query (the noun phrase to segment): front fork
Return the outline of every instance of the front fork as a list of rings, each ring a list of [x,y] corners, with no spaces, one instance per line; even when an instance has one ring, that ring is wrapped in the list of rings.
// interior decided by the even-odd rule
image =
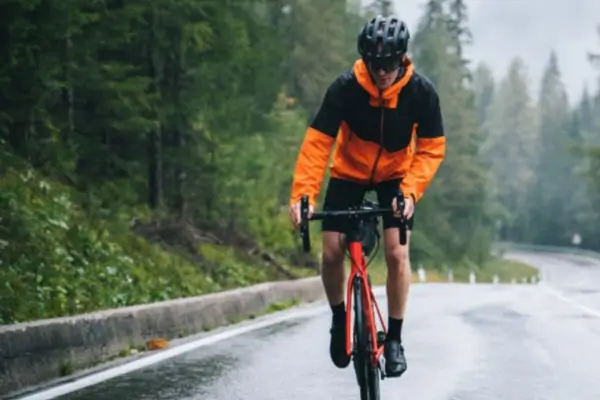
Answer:
[[[387,332],[381,312],[372,291],[370,279],[367,274],[361,244],[353,241],[349,245],[352,266],[347,288],[346,337],[346,352],[348,356],[352,356],[351,322],[353,289],[356,279],[360,280],[364,316],[364,320],[371,337],[371,350],[376,349],[372,354],[371,364],[379,366],[383,378],[385,369],[384,358],[382,357],[384,344]],[[372,312],[365,312],[364,310],[372,310],[375,308],[381,323],[383,331],[376,331],[376,324],[374,316]],[[365,276],[368,280],[368,286],[365,278]]]

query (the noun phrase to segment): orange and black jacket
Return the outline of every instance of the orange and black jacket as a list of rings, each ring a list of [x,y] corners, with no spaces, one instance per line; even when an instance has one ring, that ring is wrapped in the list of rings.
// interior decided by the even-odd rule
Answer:
[[[315,205],[334,141],[336,145],[333,155],[330,173],[331,177],[344,179],[366,184],[372,184],[392,179],[401,179],[400,187],[406,197],[410,195],[418,202],[444,159],[446,143],[438,95],[430,81],[415,71],[410,60],[405,61],[405,73],[402,78],[381,92],[374,84],[363,61],[359,59],[354,64],[353,68],[340,76],[329,86],[319,110],[308,128],[298,156],[294,174],[290,203],[295,205],[304,193],[309,196],[311,205]]]

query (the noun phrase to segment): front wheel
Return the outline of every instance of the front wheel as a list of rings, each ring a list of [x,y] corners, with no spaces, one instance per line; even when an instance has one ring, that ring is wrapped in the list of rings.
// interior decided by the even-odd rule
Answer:
[[[373,358],[372,339],[371,328],[367,322],[364,325],[364,334],[367,338],[367,342],[366,351],[368,355],[366,366],[367,370],[367,384],[369,392],[369,400],[380,400],[380,371],[379,364],[373,365]],[[379,342],[379,338],[377,336],[375,341]],[[368,318],[364,317],[365,323]],[[369,280],[369,287],[370,285],[370,278]],[[370,294],[366,294],[367,296]]]
[[[369,380],[367,372],[368,354],[366,351],[368,338],[365,334],[365,323],[363,311],[362,290],[360,278],[355,276],[353,284],[354,320],[353,345],[353,363],[360,392],[361,400],[370,400]]]
[[[354,349],[353,361],[358,383],[360,388],[361,400],[380,400],[379,380],[380,378],[379,371],[379,366],[372,363],[372,356],[371,336],[365,313],[363,298],[363,290],[360,277],[356,277],[353,286],[354,313],[355,317],[354,326],[354,342],[353,351]]]
[[[380,370],[378,365],[373,365],[372,360],[372,353],[373,352],[369,351],[369,356],[367,366],[367,384],[369,392],[369,400],[380,400]],[[371,335],[369,333],[369,341],[371,340],[370,337]]]

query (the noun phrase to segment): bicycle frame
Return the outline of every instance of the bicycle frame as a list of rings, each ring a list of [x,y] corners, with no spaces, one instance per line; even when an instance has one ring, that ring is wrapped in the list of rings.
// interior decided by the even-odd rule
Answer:
[[[348,356],[352,356],[352,317],[351,313],[354,290],[354,283],[356,279],[360,279],[361,289],[361,294],[366,325],[371,335],[371,362],[373,366],[378,366],[385,346],[378,344],[378,338],[377,327],[373,309],[376,309],[384,334],[387,334],[387,329],[380,309],[374,295],[368,279],[367,270],[360,233],[360,216],[379,215],[393,212],[391,208],[363,209],[328,211],[314,213],[312,217],[308,218],[309,201],[307,196],[303,196],[301,202],[301,218],[300,231],[303,241],[304,252],[310,252],[310,241],[307,221],[321,219],[327,216],[351,216],[358,219],[354,219],[355,225],[347,237],[347,245],[350,255],[350,262],[351,270],[347,281],[346,344],[346,352]],[[406,226],[404,218],[400,217],[402,223],[400,229],[400,241],[402,245],[406,244],[407,238]],[[404,209],[404,198],[400,190],[396,196],[397,205],[400,210]]]
[[[363,303],[364,305],[363,312],[366,318],[366,323],[371,334],[371,343],[372,357],[371,361],[373,365],[377,365],[383,352],[384,346],[377,343],[377,328],[373,308],[376,309],[384,334],[387,334],[387,329],[380,309],[367,278],[367,269],[361,241],[356,238],[350,238],[348,245],[350,256],[350,261],[351,269],[347,284],[347,310],[351,310],[354,288],[353,290],[355,278],[358,278],[361,282]],[[352,331],[351,322],[352,324],[351,312],[346,312],[346,352],[349,357],[352,352]]]

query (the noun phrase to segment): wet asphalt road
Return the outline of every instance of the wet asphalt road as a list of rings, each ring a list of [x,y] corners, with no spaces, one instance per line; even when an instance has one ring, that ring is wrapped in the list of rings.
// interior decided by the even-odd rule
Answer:
[[[386,379],[381,383],[382,399],[443,400],[599,400],[600,394],[600,262],[571,256],[516,254],[511,257],[533,262],[542,269],[543,285],[413,285],[404,333],[408,370],[402,378]],[[277,400],[358,399],[359,395],[352,367],[340,371],[330,363],[328,353],[329,313],[325,312],[316,316],[281,324],[233,338],[58,398],[94,400],[98,399],[125,400],[157,399],[166,400]],[[598,317],[587,313],[581,307],[559,298],[545,286],[551,285],[564,295],[598,312]],[[379,298],[380,304],[385,309],[385,298]]]

